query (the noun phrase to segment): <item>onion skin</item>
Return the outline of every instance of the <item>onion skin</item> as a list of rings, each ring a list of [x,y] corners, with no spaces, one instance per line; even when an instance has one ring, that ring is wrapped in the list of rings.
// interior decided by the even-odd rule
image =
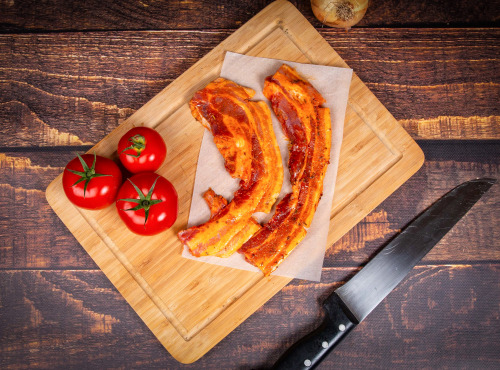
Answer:
[[[331,27],[349,29],[360,21],[366,13],[369,4],[369,0],[311,0],[311,7],[314,14],[317,19],[324,24]]]

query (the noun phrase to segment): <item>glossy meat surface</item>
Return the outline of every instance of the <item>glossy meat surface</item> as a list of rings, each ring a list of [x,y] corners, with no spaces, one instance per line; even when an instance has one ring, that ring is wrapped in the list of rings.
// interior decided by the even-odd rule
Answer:
[[[203,198],[209,208],[210,212],[210,217],[213,217],[215,215],[223,208],[228,204],[228,202],[223,196],[216,194],[214,190],[210,188],[203,193]]]
[[[272,107],[290,143],[288,166],[290,171],[292,191],[280,201],[272,218],[244,244],[240,250],[248,261],[261,269],[268,276],[304,238],[311,223],[323,190],[323,182],[330,156],[331,142],[331,125],[329,108],[319,107],[324,103],[324,99],[312,85],[289,66],[283,65],[274,75],[267,78],[265,83],[264,94],[271,102]]]
[[[241,247],[254,233],[260,229],[260,225],[252,218],[247,221],[241,221],[242,223],[241,230],[227,243],[225,247],[215,254],[217,257],[228,257]],[[213,217],[226,206],[227,206],[228,202],[224,197],[215,193],[210,187],[203,195],[203,197],[210,211],[210,217]]]
[[[213,255],[227,256],[236,250],[260,227],[251,217],[256,212],[269,212],[278,197],[283,182],[283,169],[278,145],[272,128],[271,113],[266,103],[251,101],[254,91],[222,78],[218,78],[196,93],[190,102],[190,107],[194,117],[212,132],[217,147],[224,159],[226,169],[232,177],[240,179],[239,189],[235,193],[233,199],[212,216],[206,223],[181,231],[178,235],[181,241],[188,246],[194,256]]]

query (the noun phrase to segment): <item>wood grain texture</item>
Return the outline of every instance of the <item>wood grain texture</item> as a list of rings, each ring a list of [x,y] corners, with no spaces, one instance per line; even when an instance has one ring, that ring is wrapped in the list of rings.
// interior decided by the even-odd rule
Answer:
[[[483,30],[467,29],[390,30],[385,28],[376,34],[370,29],[353,30],[351,34],[327,31],[319,30],[325,38],[369,87],[414,138],[423,139],[458,139],[464,137],[479,139],[499,138],[500,121],[498,104],[493,102],[500,96],[500,74],[494,65],[498,63],[498,29]],[[483,49],[484,44],[490,45]]]
[[[287,347],[321,321],[319,302],[366,261],[418,211],[454,185],[474,177],[491,176],[499,178],[499,56],[498,1],[474,2],[373,0],[365,19],[349,32],[327,28],[313,17],[308,0],[292,1],[359,76],[422,147],[427,160],[420,171],[334,245],[327,254],[321,284],[293,281],[194,365],[180,365],[165,350],[44,201],[44,189],[77,150],[85,152],[266,5],[270,0],[177,1],[56,1],[6,0],[0,4],[0,52],[0,206],[4,211],[0,217],[0,368],[167,368],[248,369],[269,367]],[[491,369],[500,367],[498,348],[499,286],[498,183],[389,298],[325,360],[320,369],[401,369],[416,368]]]
[[[82,2],[71,2],[60,0],[44,3],[32,0],[8,0],[0,2],[0,32],[19,32],[53,30],[87,30],[162,29],[237,28],[273,1],[269,0],[220,0],[215,2],[208,0],[167,1],[161,2],[150,0],[128,0],[124,1],[108,0],[103,1],[89,0]],[[424,3],[407,0],[400,1],[396,0],[385,1],[379,0],[372,0],[366,15],[356,27],[405,26],[418,26],[422,27],[460,25],[496,25],[499,19],[495,15],[498,9],[494,1],[477,2],[470,0],[463,0],[458,3],[451,1],[428,1]],[[291,1],[307,18],[315,27],[324,27],[313,15],[309,0],[293,0]]]
[[[8,36],[0,35],[0,147],[74,145],[95,144],[230,34],[226,31],[203,31],[187,32],[182,31],[56,34]],[[349,33],[328,29],[320,29],[321,33],[346,62],[360,77],[409,133],[416,139],[459,139],[465,135],[471,139],[495,139],[500,137],[500,117],[498,99],[500,95],[499,48],[497,41],[500,33],[497,29],[418,29],[353,29]]]
[[[76,155],[71,151],[56,151],[47,153],[0,153],[0,207],[5,213],[0,219],[0,268],[83,268],[96,268],[95,264],[51,209],[45,198],[45,190],[51,179],[62,171],[67,162]]]
[[[45,200],[44,190],[56,175],[60,173],[68,161],[73,158],[75,152],[66,150],[55,152],[24,152],[0,154],[0,205],[10,217],[0,218],[0,269],[50,268],[55,269],[96,268],[95,264],[84,250],[49,207]],[[427,160],[420,171],[328,250],[325,259],[325,266],[357,266],[364,263],[383,243],[396,233],[418,213],[449,189],[463,181],[479,177],[489,177],[500,178],[500,144],[473,142],[465,146],[459,142],[451,143],[446,146],[437,142],[432,144],[421,143]],[[465,221],[441,241],[441,247],[427,255],[426,260],[434,263],[448,260],[454,262],[480,262],[498,259],[498,216],[500,212],[499,185],[495,185],[467,217],[471,220]],[[469,243],[456,249],[465,239]],[[419,197],[415,196],[415,189],[419,189]],[[456,158],[463,152],[463,156]]]
[[[291,280],[277,275],[268,277],[246,271],[199,263],[180,256],[181,243],[175,235],[186,226],[195,175],[195,170],[203,129],[194,120],[187,104],[193,93],[217,77],[227,50],[262,57],[279,57],[286,60],[303,61],[331,66],[346,67],[341,58],[296,9],[287,1],[277,1],[267,7],[215,48],[91,149],[99,154],[110,157],[116,155],[116,146],[120,137],[133,126],[143,125],[155,128],[164,138],[172,154],[157,172],[170,180],[179,194],[179,216],[175,224],[166,232],[146,238],[137,238],[121,223],[114,207],[97,212],[76,209],[62,194],[61,175],[52,181],[45,192],[48,202],[72,233],[170,353],[182,363],[195,362]],[[327,241],[330,245],[349,230],[420,168],[424,160],[422,151],[357,76],[353,74],[348,99],[336,189],[331,212]]]
[[[472,144],[466,159],[457,157],[456,151],[466,150],[467,146],[456,143],[447,145],[443,154],[439,145],[422,145],[427,160],[418,172],[360,223],[330,248],[326,253],[324,266],[359,265],[366,263],[386,242],[394,236],[419,213],[456,185],[471,179],[483,177],[500,178],[500,144],[492,145],[488,150],[484,150],[484,144],[478,143]],[[500,238],[499,231],[500,217],[499,184],[495,184],[486,196],[461,220],[457,226],[446,235],[440,243],[440,247],[432,250],[421,263],[441,263],[445,261],[452,263],[465,263],[495,261],[500,257]]]
[[[330,292],[355,271],[351,268],[325,268],[323,283],[314,283],[298,280],[291,283],[195,364],[181,366],[168,354],[100,271],[0,271],[0,323],[3,330],[0,339],[0,365],[4,368],[50,367],[95,368],[146,368],[193,369],[210,368],[252,369],[269,367],[288,346],[319,324],[322,316],[321,303]],[[500,265],[446,265],[418,266],[386,300],[321,364],[320,369],[369,369],[448,368],[493,368],[500,364],[496,345],[500,339],[498,329],[499,306],[495,304],[499,291]]]

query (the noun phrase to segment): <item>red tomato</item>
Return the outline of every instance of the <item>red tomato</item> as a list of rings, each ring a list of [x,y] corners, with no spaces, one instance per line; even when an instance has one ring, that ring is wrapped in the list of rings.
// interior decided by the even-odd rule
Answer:
[[[79,155],[68,163],[63,173],[63,188],[69,200],[74,204],[79,207],[93,210],[102,209],[110,205],[115,201],[117,193],[122,181],[122,174],[117,164],[109,159],[101,156],[97,156],[95,154],[87,154]]]
[[[135,127],[128,131],[120,140],[118,144],[118,152],[120,160],[127,170],[133,173],[146,172],[155,172],[161,165],[166,157],[167,148],[163,139],[158,132],[153,129],[146,127]]]
[[[165,230],[172,226],[177,217],[178,207],[178,200],[176,191],[172,184],[165,178],[155,173],[149,172],[134,175],[125,181],[118,192],[116,206],[120,217],[131,231],[141,235],[153,235]]]

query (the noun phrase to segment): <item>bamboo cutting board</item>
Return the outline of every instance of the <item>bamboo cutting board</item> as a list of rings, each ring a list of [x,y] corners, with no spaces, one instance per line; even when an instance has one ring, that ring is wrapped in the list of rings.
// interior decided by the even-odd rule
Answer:
[[[203,87],[219,75],[225,52],[230,51],[250,55],[341,67],[348,67],[345,63],[304,17],[288,1],[278,0],[268,6],[194,65],[89,151],[115,159],[118,140],[130,127],[143,125],[155,128],[165,139],[168,149],[168,159],[157,172],[173,182],[179,196],[179,217],[171,229],[153,237],[140,237],[127,230],[113,206],[101,211],[88,211],[74,207],[66,198],[62,188],[62,173],[47,187],[46,196],[50,205],[110,280],[170,353],[179,361],[185,363],[196,361],[288,283],[292,279],[280,277],[264,277],[259,273],[237,270],[203,263],[181,258],[182,247],[175,234],[186,227],[203,127],[192,117],[187,103],[195,91]],[[424,160],[423,152],[354,73],[350,89],[338,175],[331,215],[328,246],[332,245],[419,169]]]

